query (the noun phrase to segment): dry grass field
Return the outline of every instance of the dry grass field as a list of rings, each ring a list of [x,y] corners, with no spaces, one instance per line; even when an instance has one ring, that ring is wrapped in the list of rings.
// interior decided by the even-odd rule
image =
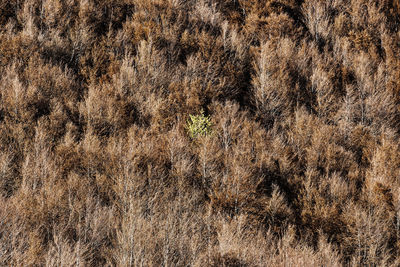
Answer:
[[[113,0],[0,0],[0,266],[381,266],[400,266],[400,5],[398,1],[378,0]]]

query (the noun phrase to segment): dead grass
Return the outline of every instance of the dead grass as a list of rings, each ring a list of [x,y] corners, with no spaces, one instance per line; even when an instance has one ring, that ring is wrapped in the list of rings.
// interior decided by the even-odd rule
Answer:
[[[398,143],[400,128],[400,68],[399,1],[341,0],[323,2],[311,0],[300,1],[120,0],[116,1],[76,0],[61,1],[35,0],[14,1],[0,0],[0,201],[0,265],[25,266],[398,266],[400,245],[400,149]],[[212,133],[192,139],[187,132],[186,122],[190,114],[197,115],[203,110],[212,122]]]

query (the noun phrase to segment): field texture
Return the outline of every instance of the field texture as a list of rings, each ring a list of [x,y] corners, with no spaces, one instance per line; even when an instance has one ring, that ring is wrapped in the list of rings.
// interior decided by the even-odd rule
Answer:
[[[400,5],[398,0],[303,0],[113,0],[0,0],[0,266],[362,266],[400,266]]]

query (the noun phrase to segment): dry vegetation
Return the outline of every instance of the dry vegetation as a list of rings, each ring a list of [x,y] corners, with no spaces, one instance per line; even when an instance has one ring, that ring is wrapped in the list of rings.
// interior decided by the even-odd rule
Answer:
[[[27,266],[400,266],[400,1],[357,0],[305,1],[283,0],[114,0],[0,0],[0,197],[0,265]],[[202,112],[211,119],[211,131],[193,138],[188,132],[188,116]]]

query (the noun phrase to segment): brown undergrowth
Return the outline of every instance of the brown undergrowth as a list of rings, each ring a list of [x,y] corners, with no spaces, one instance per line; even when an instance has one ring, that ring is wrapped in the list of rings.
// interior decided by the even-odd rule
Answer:
[[[110,1],[88,0],[0,0],[0,183],[0,266],[15,266],[398,266],[400,262],[400,123],[400,16],[399,1],[349,0],[322,1],[172,0],[126,0]],[[202,135],[188,134],[188,118],[203,113],[209,122]]]

